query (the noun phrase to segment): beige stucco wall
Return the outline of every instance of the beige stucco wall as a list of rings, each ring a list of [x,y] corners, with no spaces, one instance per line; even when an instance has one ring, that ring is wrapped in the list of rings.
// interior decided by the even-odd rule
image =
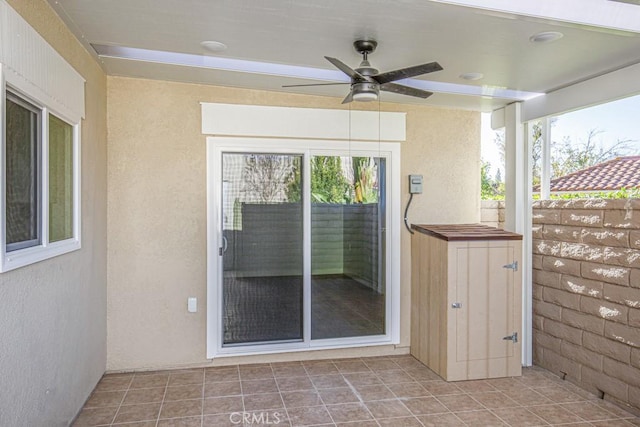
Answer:
[[[85,79],[86,118],[82,124],[82,249],[74,252],[0,275],[0,426],[67,426],[79,410],[105,369],[106,361],[106,77],[98,65],[67,29],[45,0],[8,0],[9,4],[31,24]]]
[[[108,370],[146,369],[206,364],[206,176],[205,137],[200,132],[200,102],[206,102],[324,108],[344,108],[338,99],[118,77],[108,77],[108,128],[109,134],[108,187]],[[403,204],[408,200],[406,174],[415,173],[425,176],[424,194],[415,197],[410,213],[410,220],[416,223],[479,222],[480,113],[395,104],[383,104],[381,110],[407,112],[407,141],[402,144],[402,178]],[[402,229],[402,301],[401,348],[383,347],[321,353],[322,357],[386,353],[394,351],[408,352],[409,343],[410,279],[410,235]],[[308,353],[246,358],[241,361],[269,360],[313,357]],[[195,314],[187,312],[186,301],[189,296],[198,297],[199,309]]]

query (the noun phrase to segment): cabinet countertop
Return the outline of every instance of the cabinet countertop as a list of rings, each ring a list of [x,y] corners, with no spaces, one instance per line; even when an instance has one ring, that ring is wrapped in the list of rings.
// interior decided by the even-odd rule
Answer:
[[[443,240],[450,241],[494,240],[522,240],[522,235],[501,229],[479,224],[438,224],[432,225],[416,224],[412,224],[411,228],[416,231],[425,234],[430,235]]]

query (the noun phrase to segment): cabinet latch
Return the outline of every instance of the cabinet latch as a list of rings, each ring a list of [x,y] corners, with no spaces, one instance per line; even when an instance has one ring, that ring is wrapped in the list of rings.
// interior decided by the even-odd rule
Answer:
[[[503,265],[503,268],[510,269],[517,271],[518,269],[518,263],[519,262],[515,261],[510,264]]]
[[[509,340],[513,342],[514,344],[518,342],[518,333],[516,332],[515,331],[512,335],[503,337],[503,340]]]

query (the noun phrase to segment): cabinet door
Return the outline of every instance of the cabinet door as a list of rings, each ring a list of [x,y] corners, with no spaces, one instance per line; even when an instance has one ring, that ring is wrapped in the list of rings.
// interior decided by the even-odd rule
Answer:
[[[520,337],[521,314],[521,288],[520,274],[512,269],[503,267],[519,259],[520,254],[515,244],[508,241],[459,242],[451,247],[450,281],[449,304],[450,333],[449,380],[466,379],[489,378],[520,375],[520,343],[503,339],[517,332]],[[454,309],[454,303],[460,307]]]

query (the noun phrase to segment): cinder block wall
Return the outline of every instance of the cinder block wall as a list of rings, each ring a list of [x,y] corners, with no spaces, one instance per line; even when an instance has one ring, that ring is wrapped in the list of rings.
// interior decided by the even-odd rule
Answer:
[[[621,404],[630,405],[634,412],[640,413],[640,199],[624,200],[592,200],[536,201],[533,205],[533,249],[534,363],[562,376],[589,391]]]
[[[481,200],[481,223],[490,226],[500,228],[504,228],[505,216],[505,200]]]

